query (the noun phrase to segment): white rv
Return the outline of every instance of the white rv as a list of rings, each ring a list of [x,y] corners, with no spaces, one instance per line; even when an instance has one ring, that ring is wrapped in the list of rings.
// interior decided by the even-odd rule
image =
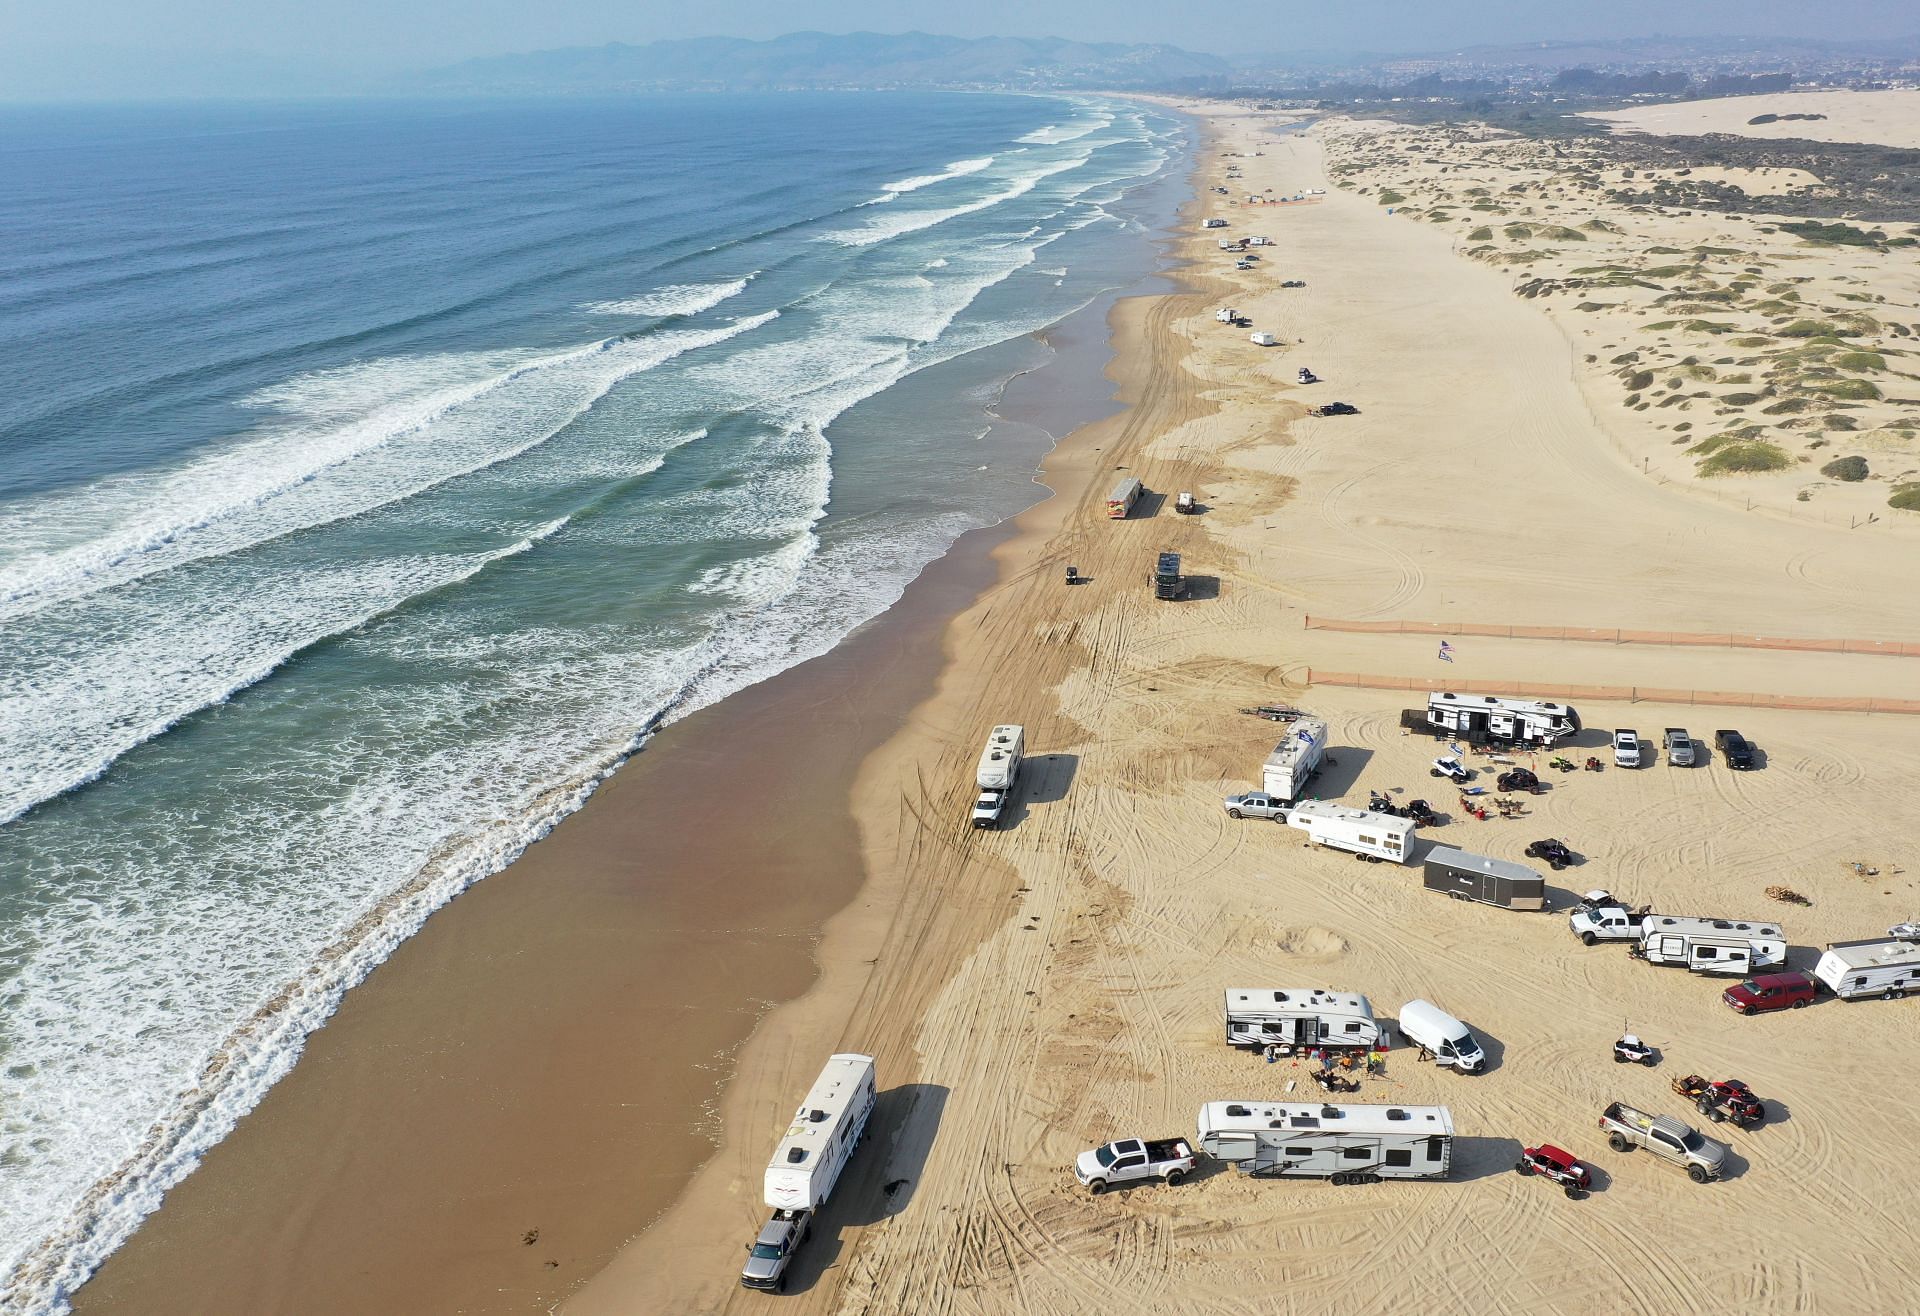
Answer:
[[[1255,1048],[1277,1046],[1282,1054],[1290,1054],[1297,1048],[1328,1047],[1371,1047],[1379,1040],[1380,1030],[1366,996],[1315,989],[1226,989],[1224,1011],[1227,1044]]]
[[[973,807],[971,818],[974,828],[993,826],[1002,815],[1014,784],[1023,758],[1024,730],[1020,725],[1001,725],[993,728],[978,764],[975,780],[980,793]]]
[[[1756,971],[1785,966],[1786,946],[1779,926],[1754,920],[1719,919],[1648,914],[1643,921],[1637,956],[1652,963],[1684,965],[1689,971],[1740,976]]]
[[[1226,307],[1216,310],[1216,321],[1222,323],[1237,324],[1239,314],[1236,308]]]
[[[1368,862],[1408,862],[1415,824],[1409,819],[1366,811],[1334,801],[1310,800],[1294,806],[1287,814],[1289,825],[1306,832],[1311,843],[1347,851]]]
[[[1278,743],[1263,765],[1262,785],[1265,792],[1288,805],[1300,798],[1323,762],[1328,730],[1326,721],[1313,718],[1300,718],[1292,724],[1286,737]]]
[[[1829,944],[1812,971],[1816,980],[1835,995],[1845,1000],[1877,995],[1890,1000],[1900,995],[1920,991],[1920,939],[1892,935],[1888,938]]]
[[[1449,1110],[1441,1106],[1293,1105],[1247,1101],[1210,1103],[1202,1107],[1197,1118],[1200,1149],[1255,1176],[1329,1177],[1335,1183],[1371,1183],[1383,1178],[1443,1178],[1449,1172],[1453,1131]]]
[[[1556,740],[1578,733],[1582,725],[1576,710],[1565,704],[1483,695],[1430,692],[1424,721],[1429,727],[1452,732],[1474,742],[1494,740],[1522,744],[1550,745]]]
[[[869,1056],[846,1053],[832,1055],[787,1129],[764,1174],[764,1202],[776,1210],[814,1210],[828,1199],[850,1155],[862,1137],[876,1101],[874,1060]]]
[[[1257,346],[1269,347],[1278,345],[1278,341],[1273,334],[1265,331],[1254,331],[1250,336],[1250,342]]]

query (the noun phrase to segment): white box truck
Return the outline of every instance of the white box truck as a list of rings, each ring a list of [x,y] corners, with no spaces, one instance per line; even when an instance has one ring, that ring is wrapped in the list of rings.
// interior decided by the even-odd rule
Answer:
[[[1754,920],[1722,919],[1651,914],[1643,919],[1640,944],[1629,952],[1653,964],[1684,965],[1689,971],[1745,977],[1754,971],[1785,966],[1786,944],[1779,926]]]
[[[1313,1047],[1371,1047],[1380,1039],[1380,1029],[1366,996],[1319,989],[1226,989],[1224,1008],[1226,1039],[1229,1045],[1259,1049],[1274,1046],[1282,1054]]]
[[[1813,969],[1813,975],[1818,983],[1840,999],[1855,999],[1877,996],[1890,1000],[1902,995],[1920,991],[1920,939],[1891,935],[1887,938],[1830,943]]]
[[[1294,806],[1288,813],[1288,825],[1306,832],[1311,843],[1348,852],[1367,862],[1408,863],[1415,825],[1412,820],[1363,810],[1334,801],[1310,800]]]
[[[1314,1105],[1222,1101],[1205,1104],[1197,1115],[1198,1143],[1204,1152],[1258,1177],[1321,1177],[1339,1185],[1375,1183],[1387,1178],[1412,1179],[1444,1178],[1449,1172],[1453,1131],[1449,1109],[1440,1106]]]
[[[765,1170],[762,1200],[774,1211],[752,1245],[740,1278],[743,1287],[771,1291],[783,1288],[788,1264],[810,1231],[813,1214],[827,1201],[853,1152],[863,1137],[877,1100],[874,1058],[857,1053],[834,1053],[810,1089]]]
[[[1327,722],[1314,718],[1300,718],[1292,724],[1286,737],[1280,741],[1266,759],[1262,771],[1262,786],[1266,793],[1288,805],[1301,798],[1323,763],[1328,731]]]
[[[995,825],[1002,815],[1014,785],[1023,758],[1024,730],[1020,725],[994,726],[983,751],[976,771],[976,783],[979,793],[971,813],[972,825],[978,829]]]

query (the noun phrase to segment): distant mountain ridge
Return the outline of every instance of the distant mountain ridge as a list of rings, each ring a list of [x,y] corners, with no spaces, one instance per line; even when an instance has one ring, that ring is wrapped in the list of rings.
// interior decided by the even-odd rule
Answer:
[[[763,42],[729,37],[655,42],[641,46],[616,43],[475,59],[410,78],[412,90],[452,94],[580,94],[675,90],[758,90],[913,87],[1145,87],[1227,80],[1234,70],[1227,60],[1159,44],[1084,43],[1060,38],[958,38],[915,32],[902,34],[797,32]]]

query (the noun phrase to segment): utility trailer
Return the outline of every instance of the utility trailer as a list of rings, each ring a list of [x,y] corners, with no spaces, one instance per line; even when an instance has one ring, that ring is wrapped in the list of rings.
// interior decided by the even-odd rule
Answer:
[[[1444,1179],[1450,1170],[1453,1130],[1450,1112],[1444,1106],[1308,1105],[1253,1102],[1214,1102],[1201,1107],[1198,1118],[1198,1144],[1203,1151],[1256,1177],[1319,1177],[1340,1184],[1376,1183],[1383,1179]]]
[[[1318,989],[1226,989],[1224,1007],[1226,1042],[1233,1046],[1262,1049],[1273,1045],[1282,1055],[1313,1047],[1372,1047],[1380,1040],[1381,1030],[1366,996]]]
[[[1754,920],[1721,919],[1651,914],[1643,919],[1640,945],[1631,953],[1654,964],[1684,965],[1689,971],[1745,977],[1755,971],[1785,966],[1786,944],[1779,926]]]
[[[1307,833],[1310,843],[1346,851],[1367,862],[1408,863],[1415,826],[1413,820],[1360,809],[1334,801],[1309,800],[1294,806],[1288,813],[1288,825]]]
[[[1278,742],[1262,766],[1262,785],[1265,792],[1289,805],[1300,798],[1324,762],[1324,752],[1329,731],[1327,722],[1319,718],[1301,717],[1292,723],[1286,736]]]
[[[1541,911],[1546,909],[1543,878],[1538,872],[1518,863],[1470,853],[1446,846],[1436,846],[1428,852],[1423,863],[1423,883],[1426,889],[1441,892],[1455,899],[1469,900],[1514,910]]]

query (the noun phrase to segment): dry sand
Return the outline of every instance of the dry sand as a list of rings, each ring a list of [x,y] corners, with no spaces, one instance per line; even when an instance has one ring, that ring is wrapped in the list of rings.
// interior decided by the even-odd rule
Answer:
[[[1574,942],[1561,919],[1460,905],[1423,892],[1414,873],[1302,849],[1297,832],[1224,817],[1218,798],[1253,775],[1277,732],[1236,707],[1292,699],[1329,716],[1336,762],[1321,786],[1352,799],[1377,786],[1447,803],[1423,769],[1432,743],[1400,734],[1395,695],[1299,685],[1307,664],[1471,679],[1613,680],[1627,662],[1648,683],[1813,693],[1868,684],[1887,696],[1920,691],[1920,660],[1477,640],[1440,665],[1429,641],[1301,630],[1302,613],[1920,639],[1911,593],[1920,536],[1885,520],[1866,528],[1741,505],[1647,475],[1563,331],[1498,270],[1458,257],[1446,233],[1389,217],[1375,199],[1332,189],[1322,204],[1252,209],[1206,197],[1234,228],[1276,240],[1254,273],[1236,274],[1192,216],[1193,293],[1125,303],[1116,319],[1117,373],[1133,409],[1076,435],[1047,465],[1060,497],[1024,516],[998,554],[1000,581],[949,626],[938,689],[860,770],[853,800],[870,874],[859,912],[829,926],[815,990],[769,1016],[747,1044],[720,1110],[725,1143],[675,1207],[566,1304],[569,1313],[757,1311],[770,1300],[735,1287],[742,1249],[761,1220],[760,1173],[788,1113],[828,1050],[865,1049],[878,1056],[882,1095],[874,1129],[799,1260],[788,1310],[845,1312],[1860,1311],[1909,1306],[1914,1188],[1903,1096],[1920,1076],[1920,1014],[1913,1003],[1838,1004],[1744,1020],[1718,1003],[1720,985]],[[1453,822],[1436,839],[1512,858],[1535,836],[1564,836],[1588,861],[1561,878],[1674,910],[1780,918],[1802,967],[1824,941],[1872,934],[1920,909],[1914,853],[1920,726],[1910,719],[1749,711],[1737,721],[1765,750],[1764,771],[1654,768],[1559,777],[1525,821]],[[1464,1080],[1395,1053],[1364,1099],[1450,1103],[1461,1138],[1453,1181],[1353,1189],[1214,1173],[1186,1185],[1090,1198],[1069,1177],[1075,1153],[1113,1136],[1190,1133],[1203,1100],[1282,1096],[1303,1071],[1231,1052],[1220,1042],[1219,995],[1229,985],[1324,985],[1368,993],[1382,1012],[1418,995],[1441,1002],[1490,1040],[1492,1073]],[[1686,1115],[1668,1076],[1738,1073],[1772,1103],[1768,1128],[1732,1134],[1731,1178],[1704,1188],[1642,1154],[1611,1154],[1594,1127],[1608,1099]],[[1242,192],[1324,186],[1323,130],[1278,140],[1265,116],[1207,110],[1216,127],[1201,182],[1217,182],[1221,150],[1244,153]],[[1032,763],[1008,828],[977,834],[965,826],[973,757],[986,726],[1025,721]],[[1598,1165],[1600,1192],[1578,1204],[1511,1171],[1518,1147],[1553,1140]],[[1182,519],[1153,499],[1127,523],[1106,521],[1099,503],[1119,468],[1161,493],[1194,489],[1208,512]],[[1605,726],[1726,725],[1724,712],[1621,704],[1586,707],[1590,746]],[[1199,586],[1190,602],[1154,603],[1144,575],[1160,548],[1182,550]],[[1661,1070],[1614,1067],[1606,1048],[1625,1022],[1665,1049]],[[1265,352],[1212,318],[1227,302],[1288,344]],[[1306,419],[1308,399],[1359,404],[1357,418]],[[1812,909],[1774,906],[1762,891],[1782,882],[1814,898]],[[1328,380],[1308,390],[1288,383],[1303,363]],[[1094,579],[1069,591],[1059,577],[1070,562]]]
[[[1612,122],[1616,130],[1665,135],[1724,133],[1757,138],[1872,143],[1903,147],[1920,147],[1920,90],[1889,90],[1868,92],[1840,91],[1797,92],[1689,101],[1590,114],[1584,116]],[[1753,124],[1748,120],[1765,115],[1812,114],[1821,118]]]

